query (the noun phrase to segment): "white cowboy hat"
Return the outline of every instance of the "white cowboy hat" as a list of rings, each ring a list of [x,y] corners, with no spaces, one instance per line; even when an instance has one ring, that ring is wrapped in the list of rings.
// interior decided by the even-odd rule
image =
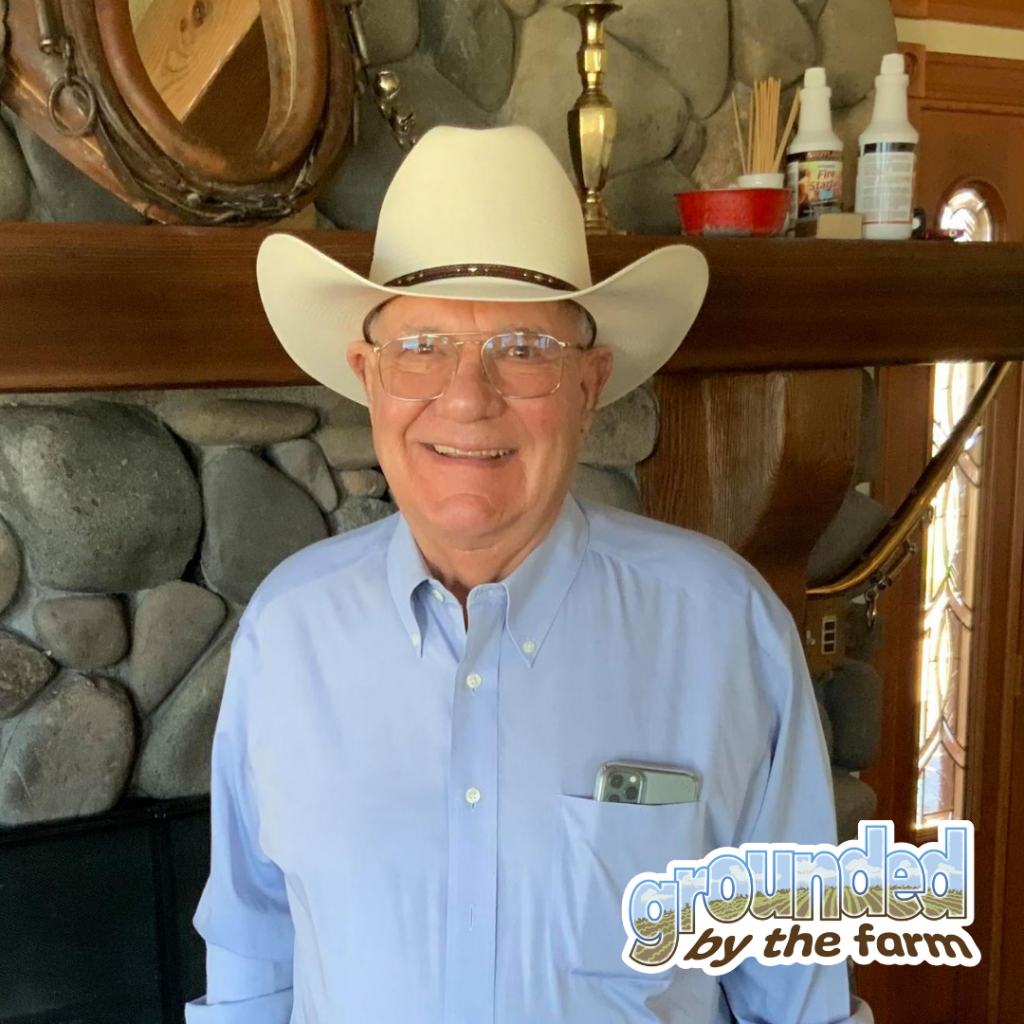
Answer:
[[[263,240],[257,258],[258,290],[269,322],[291,358],[311,377],[350,399],[367,404],[363,386],[346,361],[346,347],[374,306],[402,294],[480,301],[529,302],[572,300],[587,310],[597,325],[597,342],[614,350],[614,368],[598,404],[613,402],[652,376],[669,358],[692,326],[706,294],[709,270],[701,252],[682,243],[657,248],[596,285],[592,284],[583,216],[576,189],[541,136],[523,125],[484,129],[440,126],[428,130],[409,152],[391,181],[380,210],[369,276],[365,278],[295,236],[278,232]]]

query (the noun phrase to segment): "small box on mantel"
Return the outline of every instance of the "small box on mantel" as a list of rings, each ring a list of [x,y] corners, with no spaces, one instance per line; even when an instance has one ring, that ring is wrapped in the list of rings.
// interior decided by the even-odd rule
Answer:
[[[849,212],[841,213],[823,213],[818,216],[816,222],[816,237],[830,239],[861,239],[863,235],[863,215],[859,213]]]

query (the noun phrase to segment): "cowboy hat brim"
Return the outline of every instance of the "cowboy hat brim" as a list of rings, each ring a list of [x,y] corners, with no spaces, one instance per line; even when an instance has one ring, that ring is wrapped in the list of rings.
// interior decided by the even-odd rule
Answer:
[[[362,405],[368,404],[362,382],[348,364],[345,351],[371,309],[393,296],[408,295],[476,301],[533,302],[572,300],[588,310],[598,326],[597,343],[614,350],[613,371],[599,399],[599,406],[607,405],[640,385],[664,365],[691,328],[703,302],[708,286],[708,267],[702,252],[688,245],[670,245],[657,248],[595,285],[570,293],[532,283],[489,277],[457,277],[396,288],[373,283],[296,236],[277,232],[263,240],[257,258],[257,282],[266,316],[286,352],[302,370],[329,388]]]

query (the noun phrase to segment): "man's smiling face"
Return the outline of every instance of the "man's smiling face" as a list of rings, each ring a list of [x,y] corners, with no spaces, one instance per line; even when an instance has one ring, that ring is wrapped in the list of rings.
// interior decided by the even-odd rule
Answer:
[[[540,398],[505,398],[489,384],[482,367],[480,344],[486,336],[516,326],[545,332],[574,346],[587,345],[589,337],[580,337],[578,313],[565,302],[521,303],[470,301],[402,296],[387,303],[373,321],[372,336],[377,345],[422,331],[483,332],[461,346],[458,373],[441,397],[428,401],[401,401],[384,392],[377,369],[378,354],[362,340],[350,343],[347,359],[366,387],[377,454],[392,493],[414,531],[427,531],[437,544],[451,543],[463,549],[504,546],[511,537],[525,542],[540,535],[557,518],[601,389],[611,372],[612,352],[605,348],[568,350],[559,389]]]

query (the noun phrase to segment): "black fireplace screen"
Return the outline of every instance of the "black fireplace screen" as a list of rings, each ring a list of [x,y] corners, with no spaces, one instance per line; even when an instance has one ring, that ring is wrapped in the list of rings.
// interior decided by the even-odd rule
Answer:
[[[205,992],[205,946],[191,922],[209,871],[209,796],[163,801],[130,797],[105,814],[0,830],[0,1024],[183,1024],[183,1004]]]

